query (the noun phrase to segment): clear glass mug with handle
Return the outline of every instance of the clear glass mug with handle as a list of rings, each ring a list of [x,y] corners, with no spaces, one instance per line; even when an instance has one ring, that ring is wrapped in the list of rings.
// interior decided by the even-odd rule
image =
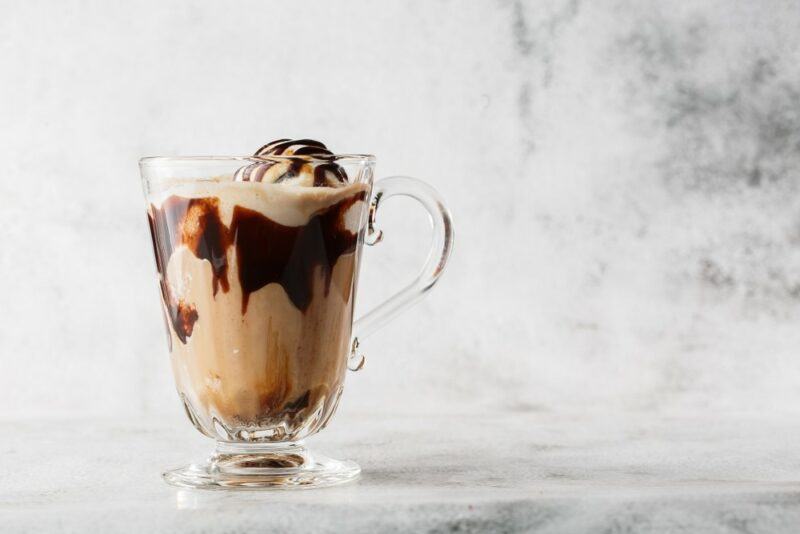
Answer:
[[[301,154],[242,157],[146,157],[140,163],[174,379],[189,419],[199,431],[217,441],[216,451],[208,460],[165,472],[167,482],[184,487],[217,488],[277,488],[333,485],[357,478],[361,468],[351,461],[340,461],[307,451],[302,440],[325,427],[338,405],[347,368],[357,370],[364,361],[358,350],[358,338],[363,339],[421,297],[441,276],[454,242],[451,216],[433,187],[407,176],[373,180],[375,158],[368,155]],[[429,213],[433,229],[432,250],[415,281],[355,322],[353,312],[362,246],[378,244],[382,235],[375,227],[375,218],[384,199],[399,195],[415,198]]]

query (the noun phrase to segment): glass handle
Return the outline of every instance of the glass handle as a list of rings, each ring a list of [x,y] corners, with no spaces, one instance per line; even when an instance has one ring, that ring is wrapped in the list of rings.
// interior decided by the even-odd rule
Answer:
[[[351,355],[350,368],[357,371],[363,364],[363,356],[357,355],[358,339],[363,339],[387,323],[403,310],[420,300],[425,293],[433,287],[441,275],[452,250],[454,237],[451,215],[437,191],[425,182],[409,177],[396,176],[380,179],[374,184],[372,198],[369,208],[369,217],[365,244],[374,245],[381,241],[383,233],[375,228],[376,215],[385,200],[394,196],[406,196],[417,200],[428,212],[432,226],[433,236],[431,247],[422,270],[412,283],[355,321],[353,348]]]

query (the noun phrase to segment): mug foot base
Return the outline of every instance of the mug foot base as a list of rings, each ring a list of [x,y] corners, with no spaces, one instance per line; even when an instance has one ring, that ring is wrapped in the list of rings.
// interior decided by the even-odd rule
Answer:
[[[341,484],[357,479],[361,469],[355,462],[337,460],[318,454],[312,454],[299,443],[262,445],[219,443],[215,454],[204,462],[192,464],[165,472],[161,475],[167,483],[184,488],[213,489],[264,490],[298,489],[324,487]]]

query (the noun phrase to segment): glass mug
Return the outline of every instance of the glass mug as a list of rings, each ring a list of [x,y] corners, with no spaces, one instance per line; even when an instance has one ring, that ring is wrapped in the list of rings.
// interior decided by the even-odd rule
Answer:
[[[326,486],[353,480],[360,472],[358,465],[307,451],[302,440],[324,428],[337,408],[347,368],[358,370],[364,362],[357,343],[423,296],[440,277],[454,244],[451,216],[433,187],[410,177],[389,177],[373,182],[374,156],[365,155],[328,156],[188,157],[149,157],[139,160],[161,292],[161,301],[176,387],[190,421],[201,433],[216,440],[216,451],[207,461],[164,472],[165,481],[183,487],[216,488],[270,488]],[[356,321],[352,320],[362,246],[378,244],[383,234],[375,228],[375,217],[383,200],[398,195],[414,198],[428,211],[434,229],[431,249],[422,271],[414,282]],[[312,187],[247,180],[270,166],[306,165],[319,169],[333,168],[342,179],[337,187]]]

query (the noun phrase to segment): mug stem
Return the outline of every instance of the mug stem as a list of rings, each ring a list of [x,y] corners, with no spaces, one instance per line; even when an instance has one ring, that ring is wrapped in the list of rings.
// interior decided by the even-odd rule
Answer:
[[[162,475],[166,481],[177,486],[204,489],[279,489],[329,486],[344,483],[357,478],[360,473],[360,467],[352,461],[339,461],[326,456],[310,452],[301,441],[277,443],[239,443],[218,441],[215,453],[205,461],[166,472]]]

